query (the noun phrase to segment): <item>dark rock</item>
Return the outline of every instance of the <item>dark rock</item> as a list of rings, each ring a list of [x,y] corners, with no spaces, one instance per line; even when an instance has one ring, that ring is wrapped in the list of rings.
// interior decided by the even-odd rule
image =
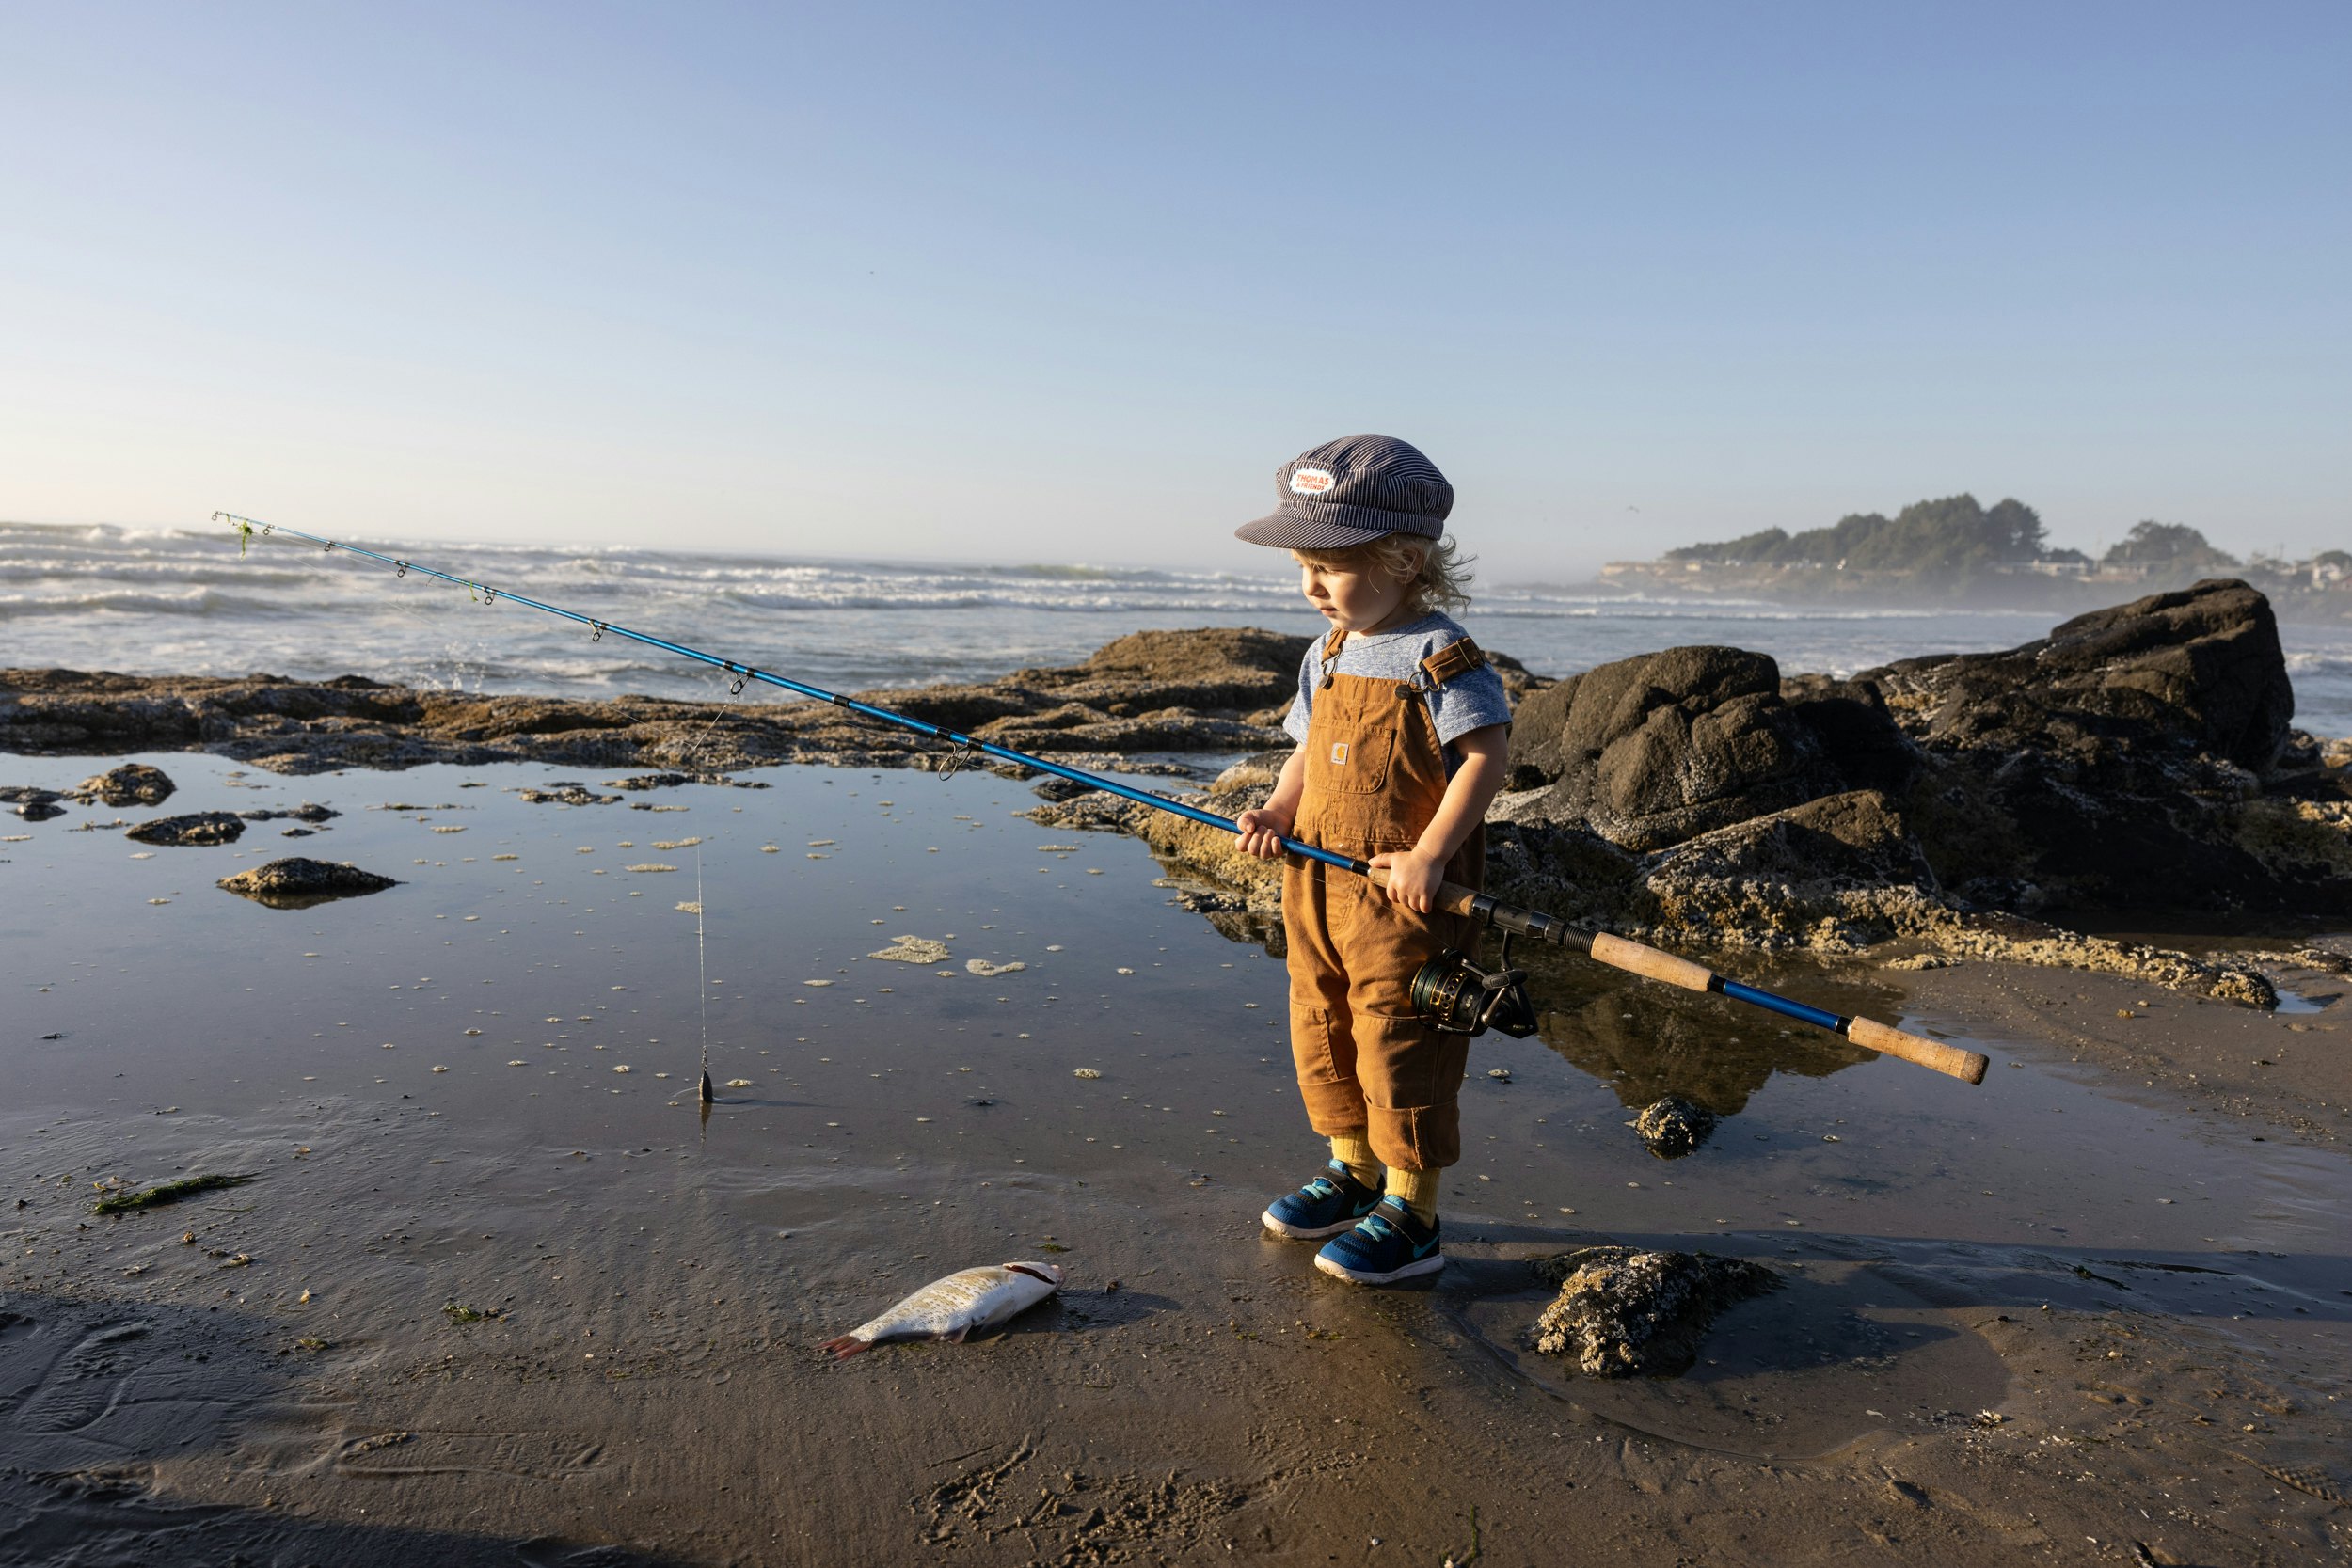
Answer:
[[[2344,774],[2288,748],[2293,695],[2270,607],[2263,595],[2236,580],[2214,580],[2075,618],[2038,641],[2004,652],[1906,660],[1866,674],[1930,764],[1907,798],[1906,816],[1943,882],[1978,908],[2178,911],[2352,911],[2352,814],[2344,801]]]
[[[175,784],[160,769],[145,764],[124,764],[86,780],[68,794],[73,799],[116,807],[136,804],[157,805],[175,792]]]
[[[1700,646],[1670,649],[1597,667],[1529,697],[1516,715],[1508,761],[1519,781],[1534,775],[1552,782],[1538,800],[1514,803],[1512,820],[1585,828],[1615,845],[1641,853],[1746,818],[1802,802],[1838,784],[1812,728],[1797,721],[1781,698],[1778,668],[1769,657],[1733,648]]]
[[[150,820],[128,829],[125,836],[140,842],[166,846],[206,847],[233,843],[245,832],[245,823],[235,815],[224,812],[202,812]]]
[[[0,786],[0,802],[10,802],[15,815],[29,822],[44,821],[64,815],[64,808],[56,803],[62,799],[59,793],[36,786]]]
[[[342,863],[326,863],[303,857],[287,857],[219,880],[217,886],[273,908],[304,908],[330,899],[373,893],[398,884],[395,879]]]
[[[1535,1351],[1574,1356],[1581,1370],[1595,1377],[1673,1376],[1687,1370],[1695,1362],[1698,1344],[1714,1319],[1727,1307],[1780,1288],[1779,1275],[1761,1264],[1701,1253],[1650,1252],[1621,1246],[1597,1246],[1532,1261],[1538,1278],[1560,1287],[1559,1296],[1541,1312],[1532,1339]]]
[[[1947,655],[1902,661],[1865,676],[1880,684],[1909,732],[1932,749],[2047,753],[2092,759],[2141,748],[2211,754],[2260,775],[2276,764],[2286,743],[2295,704],[2271,608],[2263,594],[2236,579],[2208,579],[2184,591],[2154,595],[2076,617],[2038,641],[2000,653]]]
[[[305,802],[300,807],[290,809],[258,809],[243,811],[235,815],[246,821],[291,820],[315,823],[331,819],[341,815],[338,811],[316,803]]]
[[[1644,1108],[1632,1123],[1635,1132],[1652,1154],[1662,1159],[1676,1159],[1695,1151],[1712,1132],[1718,1124],[1718,1117],[1705,1107],[1679,1097],[1667,1096]]]
[[[1911,788],[1925,762],[1920,749],[1898,726],[1877,684],[1867,679],[1837,680],[1816,674],[1784,676],[1780,691],[1791,716],[1808,730],[1840,780],[1850,788],[1873,789],[1897,798]]]
[[[294,837],[315,836],[315,830],[299,827],[291,827],[281,831],[281,836]]]

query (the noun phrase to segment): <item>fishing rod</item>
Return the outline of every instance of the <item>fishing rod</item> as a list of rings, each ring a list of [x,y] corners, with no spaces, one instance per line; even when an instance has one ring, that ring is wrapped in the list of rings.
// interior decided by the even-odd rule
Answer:
[[[1521,989],[1524,975],[1508,967],[1509,938],[1518,935],[1567,949],[1605,965],[1671,986],[1726,997],[1835,1034],[1855,1045],[1978,1085],[1989,1065],[1986,1056],[1872,1020],[1832,1012],[1718,974],[1703,964],[1603,931],[1585,928],[1546,912],[1502,902],[1480,891],[1446,881],[1435,895],[1437,908],[1505,933],[1499,970],[1483,971],[1451,952],[1425,965],[1411,986],[1415,1006],[1458,1032],[1478,1034],[1490,1025],[1522,1037],[1535,1030],[1534,1015]],[[586,626],[595,641],[609,634],[719,669],[731,677],[732,695],[755,681],[920,734],[953,748],[934,770],[946,777],[985,756],[1032,768],[1239,836],[1235,820],[1167,796],[970,736],[683,644],[415,562],[287,527],[217,511],[213,517],[239,530],[241,554],[250,539],[283,536],[392,567],[398,577],[415,574],[459,586],[485,605],[505,600]],[[1285,836],[1279,841],[1286,853],[1387,886],[1384,868]]]

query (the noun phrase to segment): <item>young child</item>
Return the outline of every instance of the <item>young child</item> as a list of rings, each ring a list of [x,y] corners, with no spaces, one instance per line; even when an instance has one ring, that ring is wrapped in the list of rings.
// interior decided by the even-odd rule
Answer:
[[[1289,549],[1301,569],[1303,594],[1331,626],[1307,652],[1285,729],[1299,741],[1267,803],[1238,817],[1245,850],[1272,860],[1284,835],[1370,862],[1389,874],[1385,891],[1359,878],[1295,858],[1285,866],[1283,895],[1294,1059],[1311,1126],[1330,1140],[1327,1170],[1264,1211],[1264,1226],[1284,1237],[1329,1240],[1315,1259],[1323,1271],[1360,1284],[1386,1284],[1442,1268],[1436,1204],[1440,1172],[1459,1160],[1458,1095],[1469,1040],[1417,1020],[1408,994],[1415,971],[1444,948],[1469,946],[1469,921],[1432,911],[1441,881],[1478,888],[1484,873],[1483,816],[1503,780],[1509,710],[1503,686],[1481,651],[1441,609],[1468,603],[1453,543],[1442,536],[1453,487],[1420,451],[1392,437],[1357,435],[1311,450],[1278,470],[1275,513],[1236,531],[1242,540]]]

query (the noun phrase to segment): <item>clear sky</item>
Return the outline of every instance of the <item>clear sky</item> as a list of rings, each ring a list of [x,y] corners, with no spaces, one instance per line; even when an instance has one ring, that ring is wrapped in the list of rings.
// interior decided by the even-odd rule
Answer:
[[[2091,547],[2146,516],[2196,524],[2226,546],[2352,546],[2352,8],[2340,4],[1125,5],[1,4],[0,517],[199,524],[217,506],[324,531],[995,560],[1258,564],[1229,531],[1270,503],[1275,465],[1326,437],[1374,429],[1417,441],[1456,483],[1455,531],[1505,577],[1544,577],[1772,524],[1796,529],[1963,489],[2036,504],[2058,542]]]

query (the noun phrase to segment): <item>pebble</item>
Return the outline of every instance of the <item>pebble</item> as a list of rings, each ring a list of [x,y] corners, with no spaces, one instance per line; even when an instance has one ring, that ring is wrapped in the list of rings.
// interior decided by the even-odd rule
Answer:
[[[1079,1068],[1073,1069],[1073,1076],[1082,1079],[1098,1079],[1102,1077],[1100,1070],[1090,1068]]]

